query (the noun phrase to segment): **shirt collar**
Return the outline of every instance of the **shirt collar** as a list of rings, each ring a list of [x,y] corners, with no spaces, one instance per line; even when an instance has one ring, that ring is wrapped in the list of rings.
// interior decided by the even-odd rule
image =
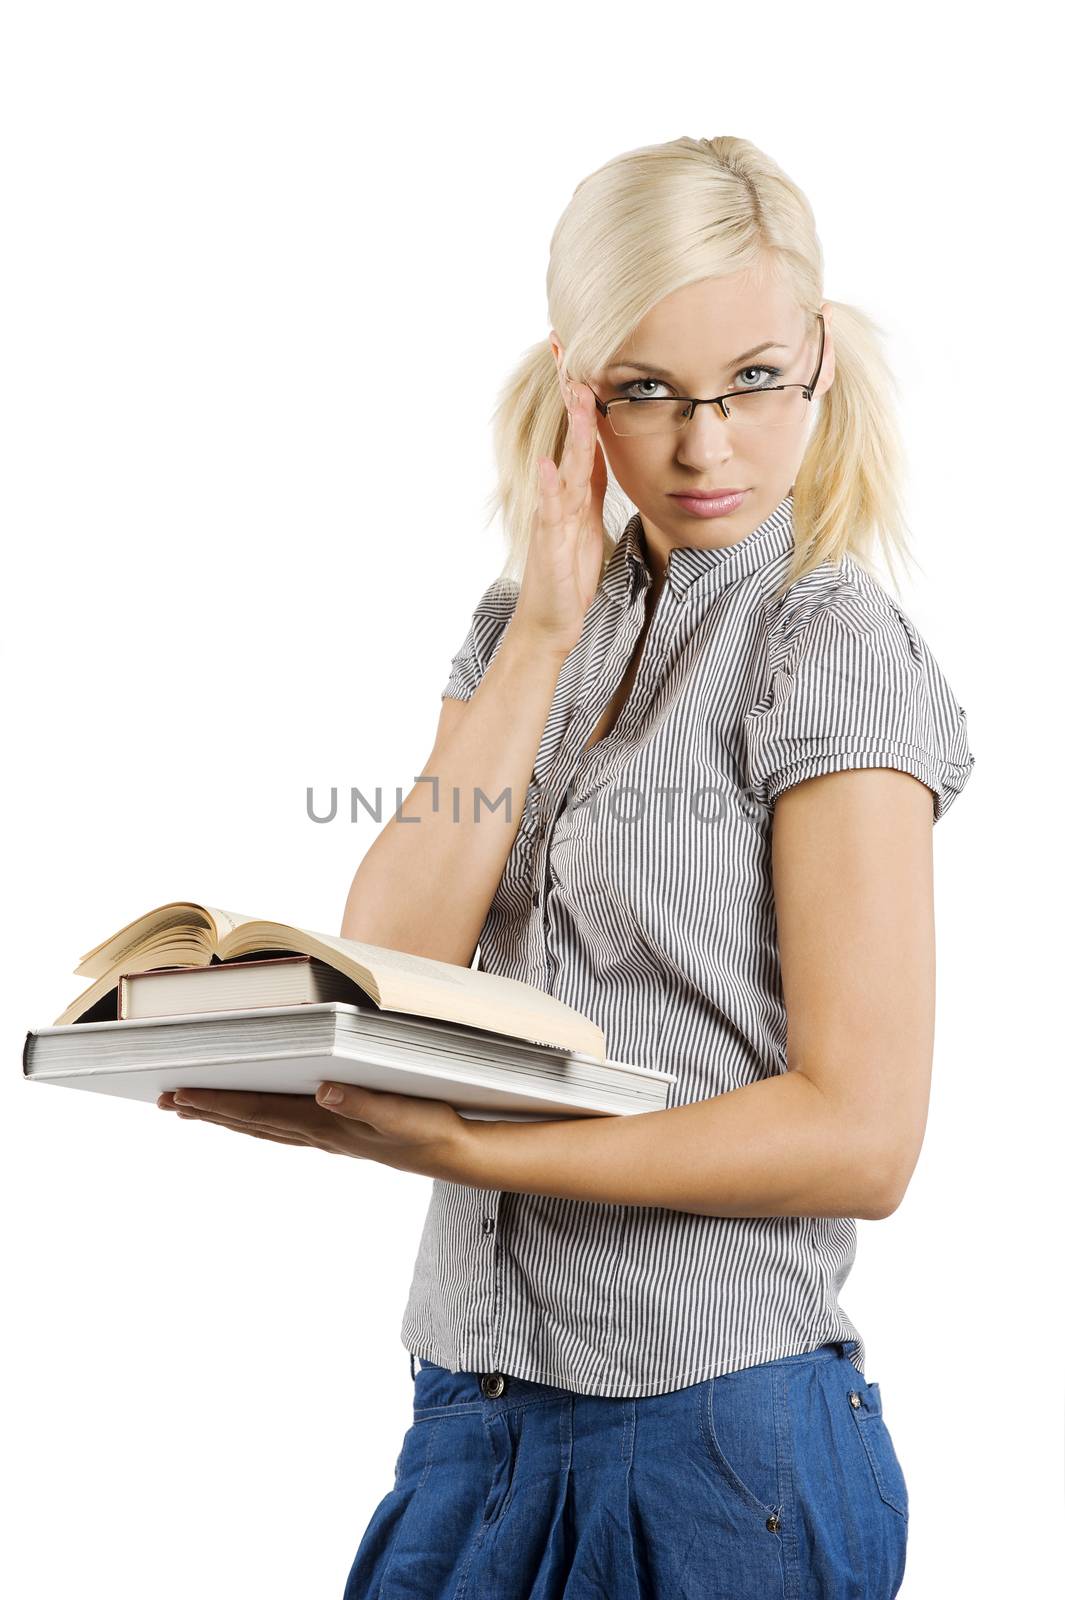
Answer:
[[[667,563],[666,582],[677,599],[682,600],[704,579],[715,574],[714,589],[751,573],[792,549],[794,540],[792,519],[793,497],[789,493],[761,524],[733,544],[719,548],[677,547],[670,552]],[[630,519],[619,537],[604,573],[603,585],[614,598],[627,604],[634,598],[640,584],[650,577],[642,520],[638,511]]]

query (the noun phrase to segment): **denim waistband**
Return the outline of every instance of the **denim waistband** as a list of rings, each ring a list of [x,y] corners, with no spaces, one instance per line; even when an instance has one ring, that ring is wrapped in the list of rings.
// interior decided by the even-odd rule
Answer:
[[[837,1358],[841,1355],[847,1359],[857,1347],[857,1340],[844,1340],[826,1343],[811,1351],[778,1358],[770,1362],[757,1364],[774,1367],[795,1366],[814,1361]],[[547,1392],[565,1395],[573,1392],[554,1385],[538,1383],[528,1379],[509,1377],[508,1388],[513,1394],[515,1386],[520,1386],[519,1393]],[[409,1352],[410,1374],[412,1379],[416,1377],[415,1354]],[[419,1356],[424,1365],[433,1366],[439,1365]],[[485,1374],[471,1372],[470,1376],[479,1378]]]

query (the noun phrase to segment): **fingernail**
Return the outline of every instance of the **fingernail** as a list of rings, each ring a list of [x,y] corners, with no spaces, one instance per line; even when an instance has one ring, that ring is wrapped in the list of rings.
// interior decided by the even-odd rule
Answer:
[[[341,1102],[343,1098],[342,1090],[334,1086],[330,1086],[320,1094],[320,1100],[322,1104],[337,1104]]]

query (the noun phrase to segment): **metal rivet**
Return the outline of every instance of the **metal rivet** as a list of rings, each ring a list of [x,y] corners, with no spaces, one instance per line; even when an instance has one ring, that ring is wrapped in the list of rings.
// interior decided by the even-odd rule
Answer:
[[[765,1524],[767,1529],[774,1532],[778,1531],[780,1527],[780,1518],[776,1513],[772,1513],[767,1519]]]
[[[851,1391],[849,1394],[849,1399],[852,1407],[856,1409],[861,1406],[861,1397],[855,1392]]]

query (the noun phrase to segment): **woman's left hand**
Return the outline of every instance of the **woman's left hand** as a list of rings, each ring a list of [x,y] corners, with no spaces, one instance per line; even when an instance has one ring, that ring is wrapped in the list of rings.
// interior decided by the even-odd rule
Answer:
[[[461,1182],[471,1181],[477,1122],[463,1117],[443,1101],[323,1082],[314,1096],[258,1092],[194,1089],[166,1092],[155,1102],[159,1108],[176,1111],[179,1117],[208,1121],[260,1139],[319,1148],[329,1153],[374,1160],[398,1169]],[[339,1090],[342,1097],[336,1104],[323,1104],[327,1089]]]

